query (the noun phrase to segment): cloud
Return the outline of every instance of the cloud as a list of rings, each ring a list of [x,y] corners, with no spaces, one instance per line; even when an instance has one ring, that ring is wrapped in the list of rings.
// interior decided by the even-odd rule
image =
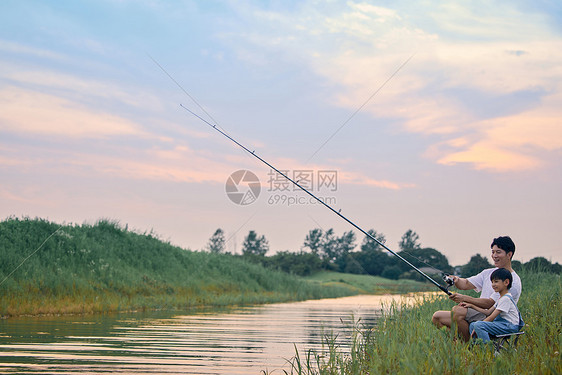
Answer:
[[[403,131],[434,136],[435,143],[428,146],[427,155],[441,155],[434,162],[450,165],[464,163],[480,170],[511,171],[538,168],[544,165],[546,156],[541,150],[558,151],[560,144],[551,140],[560,138],[557,124],[562,117],[562,111],[551,97],[559,97],[562,92],[562,37],[549,27],[548,15],[518,10],[517,5],[493,4],[486,2],[447,4],[429,2],[413,7],[378,7],[367,3],[350,1],[344,4],[330,4],[319,10],[309,3],[303,4],[297,12],[286,13],[270,11],[255,12],[253,22],[260,25],[255,33],[242,35],[243,39],[269,53],[269,59],[280,57],[293,62],[306,64],[312,72],[341,88],[340,93],[333,96],[333,104],[354,110],[414,52],[414,59],[361,111],[371,113],[374,117],[400,120]],[[482,97],[497,98],[494,110],[485,111],[472,102],[482,103]],[[462,147],[442,147],[439,154],[434,149],[460,137],[468,139]],[[518,92],[527,93],[526,103],[520,106],[514,96]]]
[[[63,61],[67,60],[67,57],[61,54],[48,50],[39,48],[31,47],[24,45],[0,39],[0,50],[6,53],[16,54],[20,54],[28,55],[36,57],[49,59],[54,60]]]
[[[44,203],[42,199],[37,199],[37,192],[38,194],[40,189],[26,187],[23,188],[20,186],[17,187],[17,192],[13,191],[6,186],[0,187],[0,199],[6,202],[14,202],[26,204],[40,204]],[[1,159],[0,164],[1,166]]]
[[[72,138],[79,137],[103,137],[119,135],[145,135],[144,131],[135,123],[127,119],[89,108],[79,103],[56,96],[14,87],[5,87],[0,92],[0,130],[5,132],[63,136]]]
[[[13,86],[53,95],[82,102],[86,104],[101,104],[118,103],[129,107],[156,110],[162,110],[161,101],[155,96],[137,88],[118,84],[118,81],[108,81],[107,79],[85,78],[77,74],[64,73],[44,67],[37,69],[22,67],[8,63],[0,63],[0,78]],[[72,61],[73,64],[84,64],[80,61]]]
[[[164,182],[208,184],[224,184],[228,176],[236,169],[262,170],[266,167],[245,153],[237,152],[226,153],[192,149],[184,141],[176,141],[166,147],[166,143],[154,144],[149,150],[131,144],[125,144],[113,147],[105,147],[102,153],[95,149],[87,149],[63,148],[55,150],[47,146],[38,149],[34,146],[0,147],[0,167],[8,170],[12,169],[25,170],[29,175],[39,171],[51,175],[67,175],[76,178],[83,176],[115,177],[134,180],[142,180]],[[363,185],[386,189],[396,190],[415,187],[413,184],[374,179],[357,172],[337,171],[339,181],[352,185]],[[293,172],[313,170],[313,172],[338,169],[332,165],[304,165],[295,159],[287,158],[273,158],[267,161],[283,170],[287,170],[291,178]]]
[[[483,140],[475,143],[466,148],[461,151],[450,153],[437,161],[441,164],[448,165],[453,165],[461,163],[469,163],[473,165],[476,170],[491,170],[504,172],[518,170],[533,169],[541,165],[541,162],[535,157],[518,152],[514,152],[497,144],[490,140]]]
[[[65,136],[73,138],[93,138],[132,135],[146,137],[150,135],[133,118],[137,118],[140,112],[145,120],[150,114],[162,111],[162,102],[154,95],[120,80],[111,79],[107,74],[100,78],[100,65],[70,54],[62,54],[24,45],[0,40],[0,49],[15,55],[0,64],[0,131],[17,133]],[[68,65],[79,66],[84,70],[89,70],[89,74],[76,70],[68,69]],[[154,120],[161,124],[163,120]],[[36,57],[39,61],[33,62]]]
[[[70,176],[74,178],[89,177],[114,177],[132,180],[145,180],[190,183],[223,183],[234,167],[231,162],[222,160],[220,156],[214,156],[207,152],[195,151],[184,145],[177,145],[170,149],[154,146],[148,150],[133,144],[122,144],[113,146],[108,145],[102,150],[86,147],[77,149],[73,147],[55,149],[49,145],[39,148],[29,145],[21,145],[9,148],[5,147],[1,148],[0,166],[6,170],[24,170],[29,176],[39,172],[53,176]]]
[[[121,115],[112,114],[110,103],[114,102],[120,107],[132,107],[131,113],[157,113],[161,108],[157,99],[126,86],[122,87],[104,80],[97,80],[44,68],[40,70],[17,66],[4,62],[0,78],[9,83],[0,90],[0,131],[19,135],[46,136],[75,139],[81,151],[53,149],[53,145],[45,144],[42,150],[35,149],[25,152],[14,150],[4,151],[4,155],[0,160],[0,165],[7,168],[22,167],[29,171],[34,170],[49,171],[54,174],[73,174],[77,176],[95,174],[134,179],[191,183],[224,183],[225,179],[234,169],[247,164],[251,157],[240,152],[215,154],[191,147],[180,139],[197,140],[208,138],[209,132],[188,130],[162,118],[149,120],[160,129],[166,129],[170,136],[155,136],[147,131],[134,120],[127,118],[127,111],[120,111]],[[410,185],[384,180],[376,180],[360,174],[347,173],[340,176],[348,184],[367,185],[387,189],[400,189]],[[110,139],[124,136],[128,138],[117,147],[108,143],[101,154],[85,142],[91,139]],[[284,165],[298,166],[295,160],[279,159]],[[152,140],[147,145],[133,141],[138,137]],[[264,144],[254,141],[254,147],[265,148]],[[18,52],[27,48],[11,46]],[[379,9],[370,9],[373,13],[383,12]],[[48,154],[50,158],[43,158],[39,154]],[[328,169],[323,166],[316,166],[315,169]],[[310,169],[300,165],[299,169]]]
[[[512,116],[500,117],[474,124],[474,128],[480,129],[478,137],[454,139],[444,145],[449,150],[438,158],[439,164],[452,165],[460,163],[471,163],[478,170],[486,169],[500,171],[526,170],[544,167],[548,163],[537,156],[545,152],[552,152],[562,149],[562,113],[556,104],[562,101],[562,93],[546,97],[539,107]],[[433,148],[432,152],[439,154],[437,150]]]
[[[347,183],[347,184],[367,186],[385,189],[394,190],[399,190],[411,188],[415,188],[417,186],[412,183],[403,183],[395,182],[387,180],[381,180],[373,179],[361,174],[346,172],[342,172],[340,176],[341,181]]]
[[[347,160],[334,161],[335,164],[328,165],[317,164],[313,165],[289,158],[278,158],[270,162],[280,170],[285,170],[289,171],[289,177],[292,177],[291,173],[295,171],[311,171],[315,172],[322,171],[336,171],[338,180],[347,184],[374,187],[383,189],[398,190],[410,188],[414,188],[416,185],[412,183],[407,183],[392,181],[381,179],[374,179],[362,173],[345,170],[337,170],[337,164],[346,164]]]

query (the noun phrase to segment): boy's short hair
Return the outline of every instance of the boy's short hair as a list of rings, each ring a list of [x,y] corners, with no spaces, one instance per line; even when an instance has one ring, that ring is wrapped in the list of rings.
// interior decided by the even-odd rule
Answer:
[[[512,258],[515,252],[515,245],[512,239],[508,236],[499,236],[501,237],[494,238],[492,244],[491,243],[491,248],[495,245],[500,249],[504,250],[507,253],[512,252]]]
[[[508,284],[507,288],[510,289],[512,285],[513,279],[512,275],[510,271],[504,268],[499,268],[495,270],[491,273],[490,279],[491,281],[496,280],[500,280],[502,281],[509,280],[509,284]]]

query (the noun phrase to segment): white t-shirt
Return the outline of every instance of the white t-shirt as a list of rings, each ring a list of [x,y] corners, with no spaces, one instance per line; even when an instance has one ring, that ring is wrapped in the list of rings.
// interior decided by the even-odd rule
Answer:
[[[510,293],[508,293],[502,297],[501,296],[494,306],[498,310],[500,310],[500,316],[508,321],[513,324],[518,325],[519,323],[519,313],[517,308],[509,297]]]
[[[496,302],[500,297],[499,293],[498,293],[493,290],[490,278],[491,273],[499,268],[490,268],[484,270],[478,274],[467,279],[471,284],[475,286],[475,290],[481,293],[479,298],[491,298]],[[514,271],[511,273],[513,278],[512,285],[509,292],[517,304],[522,290],[522,286],[520,278]]]

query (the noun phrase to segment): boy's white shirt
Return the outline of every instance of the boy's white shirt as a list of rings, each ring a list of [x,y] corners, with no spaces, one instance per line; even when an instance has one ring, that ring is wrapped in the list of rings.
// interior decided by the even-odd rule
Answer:
[[[492,268],[486,269],[474,276],[467,278],[470,283],[475,286],[475,290],[481,293],[479,298],[491,298],[497,302],[500,297],[499,293],[493,290],[490,278],[491,273],[497,269],[497,268]],[[509,291],[516,303],[518,303],[522,288],[520,277],[513,270],[512,275],[513,279],[512,286]]]
[[[517,308],[515,304],[511,300],[508,296],[512,294],[507,292],[505,296],[500,297],[498,301],[495,303],[494,307],[501,312],[499,316],[513,324],[518,325],[519,323],[519,313]]]

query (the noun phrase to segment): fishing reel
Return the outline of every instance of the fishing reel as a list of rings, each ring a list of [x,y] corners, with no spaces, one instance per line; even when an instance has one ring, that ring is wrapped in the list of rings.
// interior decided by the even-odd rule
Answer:
[[[453,286],[454,286],[454,280],[452,276],[448,274],[443,274],[443,276],[442,277],[447,286],[446,287],[447,292],[449,288]]]

